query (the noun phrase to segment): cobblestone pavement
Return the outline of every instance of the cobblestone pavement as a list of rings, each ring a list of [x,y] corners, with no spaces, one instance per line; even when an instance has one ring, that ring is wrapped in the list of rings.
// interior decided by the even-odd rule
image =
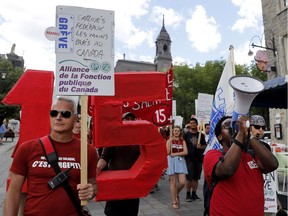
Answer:
[[[153,194],[149,194],[146,198],[141,198],[140,203],[139,212],[138,216],[175,216],[179,215],[184,216],[203,216],[203,197],[202,192],[203,182],[203,178],[199,181],[198,195],[201,199],[201,201],[187,202],[185,200],[186,191],[183,189],[180,195],[180,199],[181,205],[180,209],[172,209],[171,204],[171,200],[169,190],[169,182],[167,175],[164,180],[159,180],[158,184],[159,186],[159,191],[155,191]],[[8,174],[9,169],[11,162],[11,155],[16,144],[18,139],[17,138],[13,141],[9,140],[4,142],[4,146],[0,146],[0,215],[2,215],[2,210],[6,189],[6,181]],[[104,216],[104,210],[105,202],[97,202],[89,201],[88,207],[92,215]]]

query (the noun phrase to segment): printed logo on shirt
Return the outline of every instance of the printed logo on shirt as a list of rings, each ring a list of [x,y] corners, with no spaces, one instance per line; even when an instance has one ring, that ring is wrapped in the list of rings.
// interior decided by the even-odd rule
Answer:
[[[64,169],[72,167],[74,169],[81,169],[80,163],[76,162],[76,159],[72,157],[60,157],[58,158],[59,162],[58,163],[60,168],[62,169],[62,168]],[[36,168],[34,167],[41,168],[50,168],[51,166],[47,161],[45,157],[46,156],[41,156],[41,159],[39,160],[35,160],[32,164],[32,168]]]
[[[258,166],[255,160],[254,159],[251,161],[247,162],[247,163],[251,170],[252,169],[258,168]]]

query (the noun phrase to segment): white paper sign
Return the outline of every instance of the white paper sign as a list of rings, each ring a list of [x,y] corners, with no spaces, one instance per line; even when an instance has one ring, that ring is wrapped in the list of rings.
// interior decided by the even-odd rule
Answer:
[[[264,182],[264,196],[265,200],[264,209],[265,212],[276,213],[277,211],[277,202],[276,185],[276,171],[266,174],[263,174]]]
[[[199,121],[208,122],[210,121],[211,114],[212,108],[213,99],[213,95],[208,94],[198,93],[197,108],[197,113],[196,111],[197,118]]]
[[[56,30],[59,34],[55,41],[56,63],[56,71],[55,94],[58,95],[102,95],[111,96],[115,94],[114,79],[114,12],[110,11],[86,8],[67,6],[56,6]]]

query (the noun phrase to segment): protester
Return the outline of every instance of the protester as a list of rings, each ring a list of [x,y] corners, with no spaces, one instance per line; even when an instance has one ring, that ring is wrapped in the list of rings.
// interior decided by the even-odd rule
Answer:
[[[179,126],[175,126],[173,130],[172,137],[168,140],[166,144],[168,157],[168,167],[166,173],[169,177],[170,181],[170,190],[172,201],[172,208],[177,209],[180,207],[180,201],[179,194],[185,185],[185,181],[186,179],[184,175],[188,173],[184,157],[188,152],[185,140],[183,140],[182,132],[180,127]]]
[[[0,145],[3,145],[3,139],[5,134],[7,130],[4,120],[3,119],[0,123],[1,127],[0,125]]]
[[[204,130],[205,140],[207,144],[209,140],[210,124],[210,123],[205,123],[204,128]]]
[[[254,115],[250,117],[250,131],[251,137],[249,138],[255,138],[268,149],[271,151],[271,148],[269,144],[262,140],[263,136],[266,129],[266,122],[264,118],[262,116],[258,115]],[[281,202],[280,201],[277,195],[277,208],[279,212],[282,208]],[[265,213],[265,216],[272,215],[274,214],[272,213]]]
[[[27,179],[27,197],[24,208],[24,215],[39,215],[43,216],[58,215],[65,215],[69,216],[74,215],[79,215],[77,209],[61,183],[58,188],[52,189],[48,186],[48,182],[56,176],[55,172],[46,160],[44,151],[38,138],[21,144],[17,150],[10,170],[12,174],[9,188],[6,195],[3,211],[3,216],[17,215],[19,207],[21,190],[26,177]],[[50,114],[51,133],[48,137],[52,143],[58,156],[58,164],[62,171],[67,171],[69,167],[68,179],[68,183],[72,189],[72,192],[78,200],[88,200],[94,197],[97,191],[96,184],[96,170],[97,156],[95,148],[91,145],[87,145],[88,155],[88,184],[80,184],[80,172],[81,168],[80,161],[80,140],[73,138],[72,130],[76,119],[76,107],[74,101],[68,98],[63,97],[59,97],[53,105]]]
[[[214,188],[211,200],[210,201],[210,216],[217,215],[237,215],[241,216],[245,215],[252,216],[264,215],[264,206],[263,173],[268,173],[274,171],[278,166],[278,162],[276,158],[269,150],[259,143],[257,139],[253,138],[249,140],[248,133],[249,128],[246,127],[247,116],[242,116],[238,119],[237,124],[239,130],[237,134],[231,134],[231,117],[225,116],[219,120],[214,131],[216,136],[223,148],[224,154],[218,150],[211,150],[206,153],[204,159],[204,174],[209,187],[212,188],[212,183],[218,182]],[[252,154],[248,149],[254,150]]]
[[[271,149],[270,145],[262,140],[264,133],[266,129],[266,124],[265,120],[262,116],[258,115],[252,115],[250,119],[250,131],[251,137],[254,137],[260,141],[260,143],[264,145],[271,151]]]
[[[73,137],[78,138],[76,139],[81,139],[81,119],[80,115],[77,115],[77,118],[72,131],[73,133]],[[88,142],[89,144],[89,141]]]
[[[127,146],[103,147],[102,153],[97,165],[97,173],[101,172],[107,165],[109,170],[127,170],[131,168],[138,158],[140,154],[140,149],[139,145],[131,145]],[[118,200],[107,201],[105,207],[104,211],[105,215],[110,216],[137,216],[139,209],[139,203],[140,201],[138,197],[134,199]],[[133,113],[127,112],[122,115],[122,121],[133,121],[137,118]]]
[[[200,199],[196,193],[198,188],[198,182],[201,176],[203,159],[203,153],[207,145],[206,144],[204,135],[200,132],[198,132],[198,122],[196,118],[191,118],[188,129],[184,135],[184,139],[186,143],[188,151],[188,153],[185,157],[186,162],[188,171],[188,173],[186,176],[186,200],[187,202],[191,202],[192,200],[199,201]],[[199,136],[200,137],[199,144],[198,142]],[[191,188],[192,190],[192,197],[191,194]]]

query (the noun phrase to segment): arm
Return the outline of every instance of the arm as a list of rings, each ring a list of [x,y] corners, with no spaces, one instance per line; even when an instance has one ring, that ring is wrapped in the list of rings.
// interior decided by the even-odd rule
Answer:
[[[188,153],[187,145],[186,144],[185,140],[183,140],[183,150],[182,154],[183,152],[182,156],[189,154]]]
[[[207,145],[206,141],[205,140],[205,135],[204,134],[200,132],[201,134],[200,144],[201,144],[199,147],[200,150],[204,151]]]
[[[97,175],[101,172],[101,170],[108,165],[107,164],[107,163],[104,159],[100,158],[97,164],[97,169],[96,167]]]
[[[25,176],[19,175],[12,172],[10,185],[8,190],[6,196],[3,209],[3,215],[6,216],[15,216],[18,214],[19,204],[20,206],[21,194],[22,187],[23,185],[25,180]]]
[[[172,139],[168,139],[166,143],[167,156],[168,155],[170,155],[171,151],[171,145]]]
[[[268,173],[273,171],[277,169],[278,167],[278,161],[276,157],[263,145],[255,138],[252,138],[250,141],[249,145],[250,147],[253,151],[254,152],[257,159],[256,162],[258,166],[263,173]]]
[[[234,143],[234,140],[231,146],[223,158],[223,160],[220,160],[216,165],[215,172],[215,176],[218,178],[226,178],[234,175],[238,168],[241,160],[242,154],[242,150],[240,145],[240,147]],[[243,146],[244,138],[248,136],[248,129],[246,126],[246,120],[249,119],[242,116],[238,121],[238,125],[239,131],[234,139],[238,140]]]

